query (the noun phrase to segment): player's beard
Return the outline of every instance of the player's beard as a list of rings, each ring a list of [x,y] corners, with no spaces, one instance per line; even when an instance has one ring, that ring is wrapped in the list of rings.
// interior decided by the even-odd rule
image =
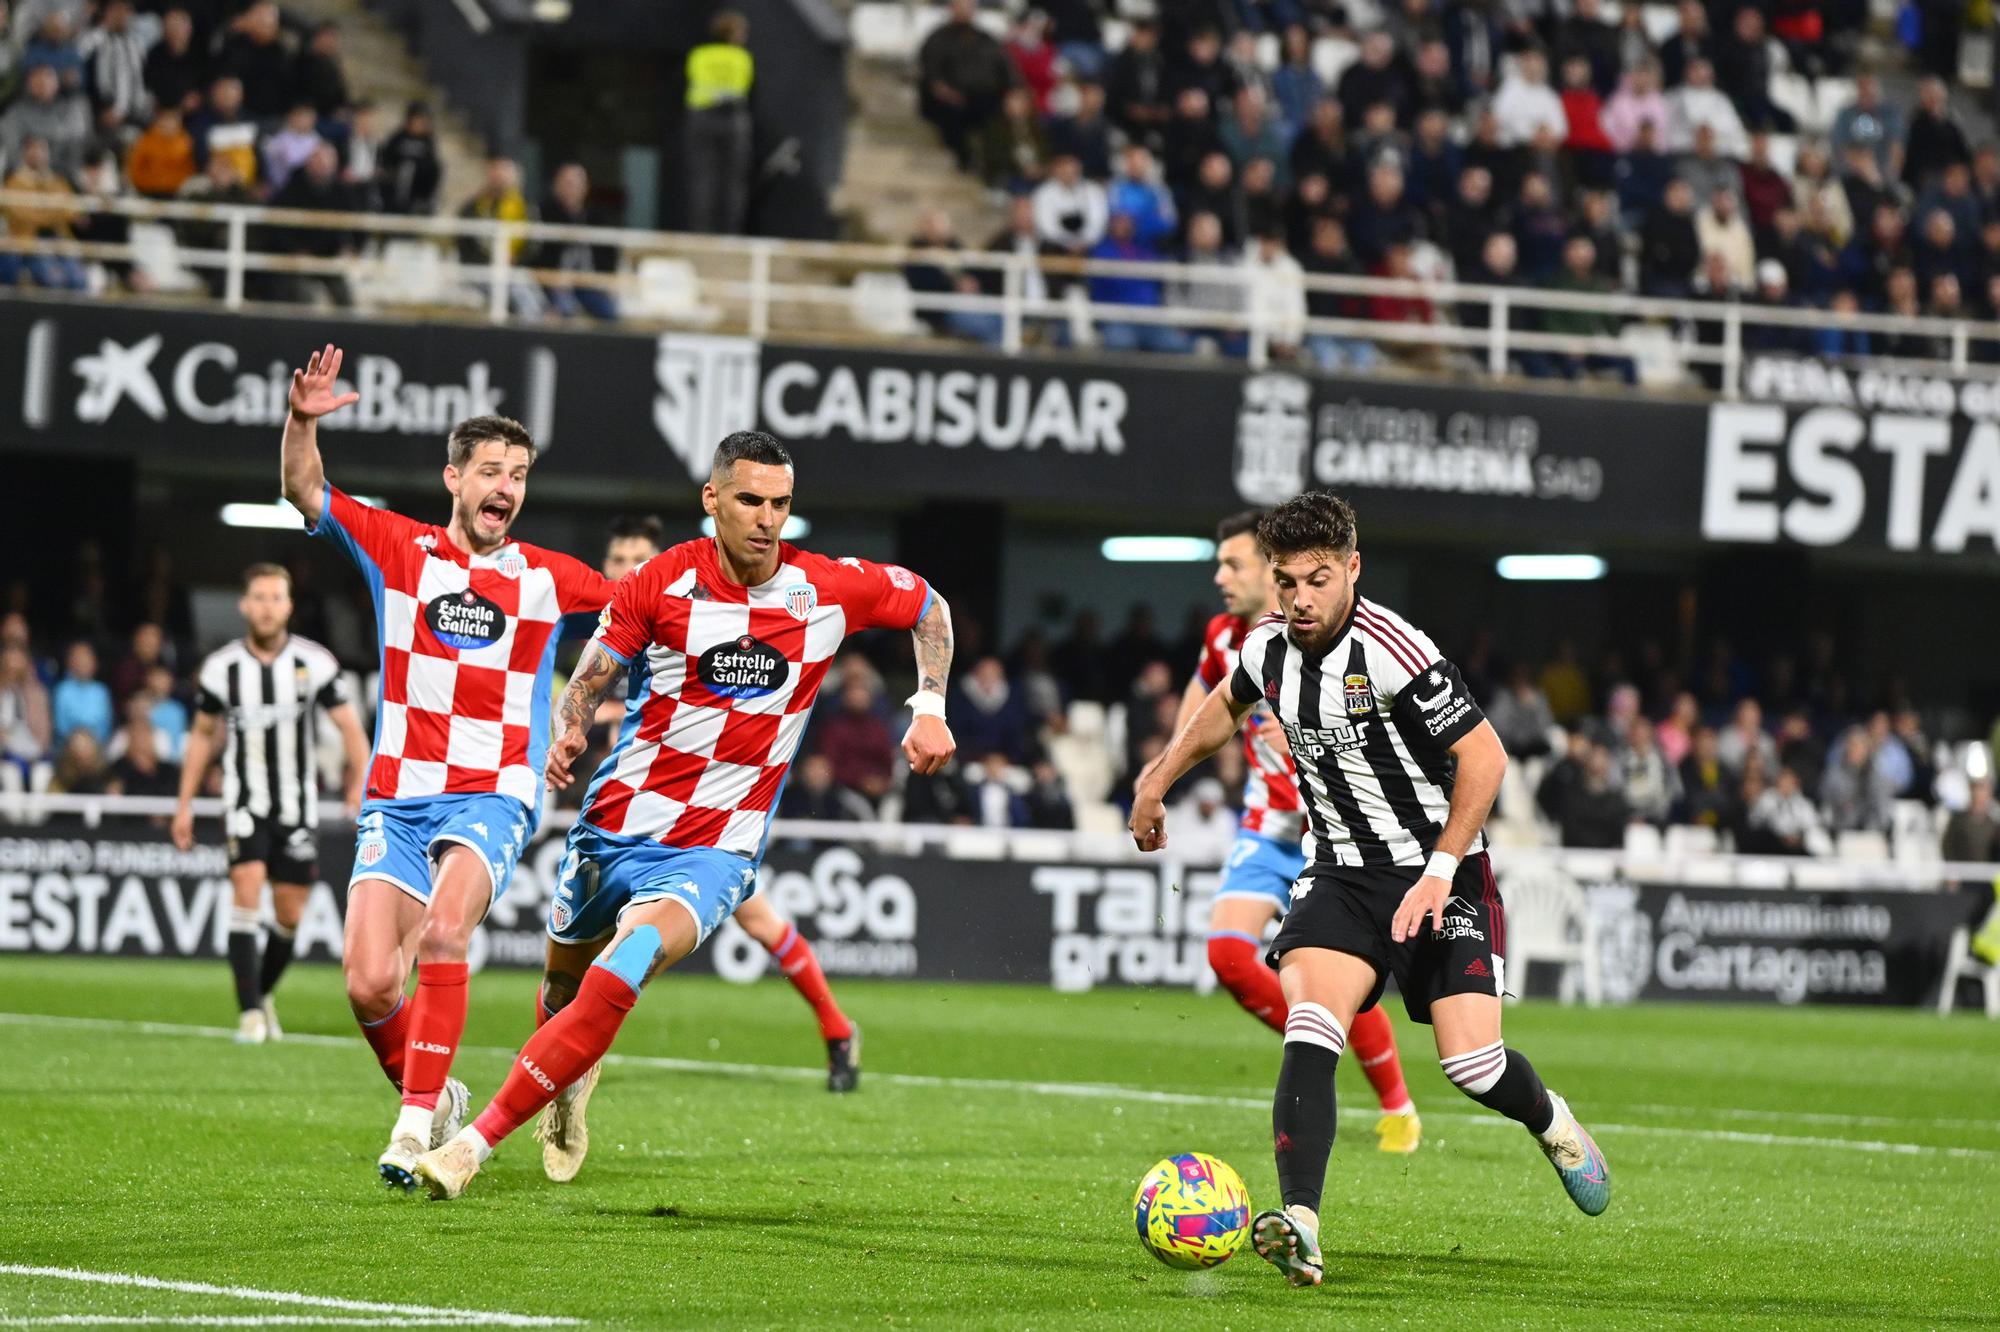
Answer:
[[[1302,652],[1308,655],[1318,655],[1329,649],[1348,620],[1353,610],[1354,593],[1350,585],[1347,597],[1336,614],[1327,617],[1311,635],[1303,636],[1292,627],[1290,613],[1286,612],[1288,639]]]
[[[454,524],[464,536],[468,546],[478,553],[485,553],[505,544],[513,522],[518,516],[519,508],[516,504],[508,512],[506,519],[497,536],[488,539],[486,528],[480,524],[481,513],[479,509],[469,509],[461,499],[455,503]]]

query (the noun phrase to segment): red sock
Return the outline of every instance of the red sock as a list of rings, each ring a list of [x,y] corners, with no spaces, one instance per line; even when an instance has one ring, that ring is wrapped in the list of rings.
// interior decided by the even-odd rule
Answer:
[[[1261,957],[1261,946],[1247,934],[1226,932],[1211,935],[1208,942],[1209,963],[1220,983],[1244,1009],[1277,1031],[1284,1032],[1288,1011],[1276,973]]]
[[[419,962],[418,985],[411,1007],[409,1052],[405,1058],[404,1105],[435,1109],[464,1029],[467,1014],[469,969],[466,963]]]
[[[1348,1031],[1348,1049],[1354,1053],[1377,1095],[1382,1111],[1399,1112],[1410,1108],[1412,1104],[1401,1068],[1391,1021],[1379,1004],[1373,1008],[1357,1014]]]
[[[400,1092],[402,1088],[411,1007],[407,999],[399,996],[395,1009],[388,1015],[372,1023],[360,1022],[362,1033],[372,1048],[385,1075]]]
[[[836,1003],[811,947],[792,925],[787,925],[784,935],[770,952],[794,987],[814,1010],[823,1040],[843,1040],[851,1037],[853,1028]]]
[[[610,1049],[621,1023],[637,1001],[637,992],[605,966],[588,967],[577,997],[551,1018],[525,1044],[498,1093],[472,1125],[489,1146],[495,1146],[553,1100],[559,1091],[581,1076]]]

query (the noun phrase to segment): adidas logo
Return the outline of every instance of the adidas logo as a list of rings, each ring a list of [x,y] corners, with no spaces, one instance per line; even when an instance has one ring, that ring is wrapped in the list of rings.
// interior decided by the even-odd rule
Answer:
[[[1482,959],[1474,958],[1465,968],[1464,975],[1482,978],[1491,978],[1492,972]]]

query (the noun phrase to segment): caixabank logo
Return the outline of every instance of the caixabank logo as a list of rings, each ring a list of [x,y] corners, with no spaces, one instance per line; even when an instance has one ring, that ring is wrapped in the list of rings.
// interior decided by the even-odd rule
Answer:
[[[90,333],[56,315],[35,320],[28,331],[23,369],[22,420],[32,429],[150,423],[167,426],[276,428],[287,416],[292,365],[282,358],[245,350],[245,344],[271,341],[248,328],[226,340],[210,336],[179,339],[164,330],[132,334]],[[521,420],[545,449],[552,443],[558,362],[552,349],[534,344],[525,350],[519,372],[504,376],[486,359],[470,360],[443,377],[435,368],[412,368],[402,357],[359,350],[347,359],[348,372],[335,387],[360,394],[359,402],[322,420],[322,428],[332,431],[434,437],[468,416],[504,412]]]

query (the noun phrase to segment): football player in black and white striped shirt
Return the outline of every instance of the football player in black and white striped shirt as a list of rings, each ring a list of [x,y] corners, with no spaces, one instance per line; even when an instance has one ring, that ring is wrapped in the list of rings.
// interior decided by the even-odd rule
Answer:
[[[318,774],[315,714],[324,709],[341,734],[346,764],[345,797],[350,819],[359,808],[369,749],[331,652],[288,631],[292,605],[290,573],[280,565],[262,562],[247,569],[238,606],[249,632],[206,657],[198,673],[198,708],[188,741],[171,838],[182,851],[194,845],[191,801],[219,754],[223,765],[223,824],[229,850],[232,899],[227,951],[240,1011],[238,1041],[260,1043],[281,1035],[270,995],[292,957],[295,932],[317,872]],[[258,917],[265,882],[271,882],[274,922],[259,956]]]
[[[1165,846],[1163,797],[1176,779],[1233,740],[1244,716],[1259,703],[1269,705],[1286,732],[1309,819],[1314,859],[1292,888],[1291,908],[1271,949],[1289,1011],[1273,1113],[1275,1159],[1285,1207],[1256,1217],[1252,1243],[1296,1285],[1318,1285],[1322,1277],[1317,1215],[1336,1122],[1334,1072],[1354,1016],[1378,1002],[1393,975],[1411,1019],[1432,1026],[1444,1072],[1469,1097],[1521,1123],[1535,1136],[1576,1206],[1594,1216],[1609,1204],[1609,1174],[1601,1151],[1525,1059],[1501,1040],[1505,921],[1482,832],[1507,763],[1505,753],[1455,668],[1420,631],[1355,591],[1361,568],[1353,510],[1335,495],[1309,492],[1275,507],[1257,525],[1258,545],[1271,563],[1281,612],[1257,623],[1242,644],[1235,673],[1215,689],[1137,784],[1130,828],[1142,852]]]

